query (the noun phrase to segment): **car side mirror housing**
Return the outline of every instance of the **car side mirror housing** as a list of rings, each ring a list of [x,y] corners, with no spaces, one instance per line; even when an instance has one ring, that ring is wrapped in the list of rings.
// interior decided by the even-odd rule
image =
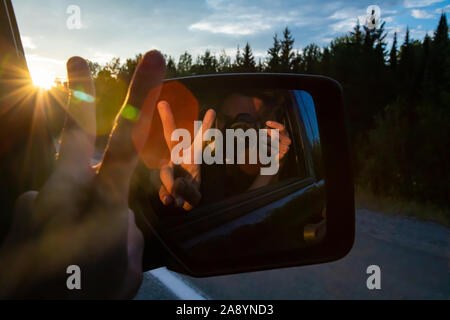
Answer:
[[[200,121],[207,110],[215,109],[216,117],[213,127],[215,135],[203,144],[200,183],[201,201],[190,211],[163,205],[158,192],[162,186],[158,162],[173,160],[173,154],[165,145],[160,115],[155,111],[146,149],[141,154],[141,164],[136,172],[132,187],[130,202],[138,224],[145,237],[144,266],[146,270],[162,266],[174,271],[197,277],[219,275],[328,262],[343,258],[353,246],[355,225],[354,191],[348,130],[341,86],[334,80],[323,76],[284,74],[251,73],[197,76],[165,80],[160,98],[170,103],[177,127],[195,135],[195,121]],[[263,175],[263,170],[271,166],[270,160],[263,163],[261,149],[269,140],[267,155],[278,166],[272,175]],[[230,146],[229,132],[237,134],[231,140],[243,143],[243,147]],[[271,140],[272,135],[266,132],[278,127],[277,140]],[[248,163],[252,150],[256,152],[256,163]],[[212,157],[214,161],[205,161],[205,155]],[[238,132],[244,133],[243,139],[239,140]],[[244,163],[237,161],[241,153]]]

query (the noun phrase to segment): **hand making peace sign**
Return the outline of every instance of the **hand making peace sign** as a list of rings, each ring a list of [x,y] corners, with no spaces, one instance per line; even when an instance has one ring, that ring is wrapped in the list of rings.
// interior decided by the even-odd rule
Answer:
[[[195,164],[193,160],[195,150],[194,145],[198,139],[202,140],[204,132],[212,127],[216,115],[214,109],[209,109],[205,115],[202,124],[202,128],[194,139],[189,151],[191,154],[191,162],[179,165],[175,165],[171,160],[167,163],[163,164],[160,171],[160,177],[162,184],[159,193],[160,200],[165,205],[172,205],[186,210],[190,210],[200,202],[201,196],[200,190],[201,174],[200,164]],[[160,101],[157,106],[161,119],[164,133],[164,137],[171,154],[173,148],[176,143],[171,139],[173,132],[177,129],[171,107],[167,101]],[[203,146],[200,150],[196,150],[202,152]]]

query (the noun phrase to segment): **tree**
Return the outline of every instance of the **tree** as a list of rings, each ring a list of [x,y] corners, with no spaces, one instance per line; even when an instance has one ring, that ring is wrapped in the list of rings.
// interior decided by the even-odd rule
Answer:
[[[116,77],[119,75],[120,71],[121,64],[120,62],[120,58],[112,58],[110,62],[109,62],[105,65],[104,69],[110,72],[112,76]]]
[[[369,29],[357,23],[351,32],[333,39],[329,45],[322,48],[312,43],[299,50],[294,51],[294,38],[286,27],[280,40],[276,33],[265,58],[256,60],[248,42],[243,48],[237,47],[236,56],[232,58],[223,50],[218,58],[208,50],[197,57],[195,63],[188,52],[182,53],[176,66],[171,56],[167,58],[167,76],[228,72],[265,71],[323,74],[334,78],[340,82],[345,93],[344,97],[351,125],[351,139],[355,145],[353,157],[355,161],[355,172],[358,183],[380,193],[396,195],[408,199],[420,199],[448,205],[448,143],[450,115],[450,45],[446,16],[443,12],[432,37],[426,35],[423,41],[410,39],[409,27],[400,47],[396,33],[390,50],[386,52],[384,23],[374,29]],[[89,63],[94,76],[97,95],[97,125],[100,141],[106,143],[112,122],[126,95],[127,86],[142,55],[138,55],[122,63],[116,58],[102,66],[94,62]]]
[[[389,62],[390,68],[394,71],[396,70],[397,64],[398,63],[397,58],[398,60],[397,53],[397,34],[396,32],[394,33],[393,42],[389,56]]]
[[[412,44],[410,40],[409,33],[409,27],[407,27],[403,44],[401,45],[399,55],[400,55],[399,64],[398,76],[399,80],[401,93],[405,96],[409,96],[412,91],[413,83],[413,75],[415,67],[414,63],[413,50]]]
[[[242,60],[242,71],[245,72],[253,72],[256,70],[256,66],[252,50],[248,42],[247,42],[245,48],[244,46],[244,50]]]
[[[280,55],[281,45],[277,35],[276,33],[273,38],[273,45],[272,47],[268,49],[267,66],[267,71],[272,72],[280,72],[281,70],[281,62]]]
[[[291,62],[292,66],[292,70],[291,71],[295,73],[305,73],[303,59],[302,53],[298,50],[297,50],[293,57]]]
[[[192,56],[187,51],[180,55],[177,67],[177,71],[179,75],[184,76],[188,75],[191,73],[192,63]]]
[[[241,51],[239,46],[238,44],[236,51],[235,59],[233,64],[232,67],[232,71],[235,72],[240,72],[242,71],[243,63],[243,57],[241,53]]]
[[[331,76],[333,72],[332,69],[332,59],[329,48],[327,47],[326,46],[323,50],[321,68],[321,73],[324,75]]]
[[[88,65],[90,70],[93,77],[96,77],[101,68],[100,64],[96,62],[93,62],[89,60],[87,60]]]
[[[436,103],[443,106],[448,104],[450,100],[450,43],[448,33],[447,19],[445,13],[442,13],[439,22],[438,26],[435,31],[431,43],[430,57],[426,72],[426,90],[428,91],[428,95],[434,99]]]
[[[319,67],[322,57],[322,53],[320,47],[315,44],[310,44],[303,49],[303,53],[302,66],[303,72],[308,73],[318,73],[319,69]]]
[[[169,78],[173,78],[177,76],[177,67],[175,62],[172,56],[167,57],[169,58],[166,57],[166,77]]]
[[[218,63],[217,59],[214,54],[212,54],[210,50],[207,49],[203,55],[197,57],[197,62],[193,65],[191,69],[193,74],[212,74],[217,73],[218,69]]]
[[[129,84],[131,80],[135,70],[138,64],[142,57],[142,54],[137,54],[134,58],[130,58],[126,60],[125,64],[121,65],[119,73],[118,78],[125,82],[127,84]]]
[[[357,19],[357,23],[354,28],[354,29],[351,33],[352,38],[354,39],[354,43],[357,45],[361,45],[362,43],[363,35],[362,33],[360,24],[359,19]]]
[[[281,42],[281,55],[280,57],[281,71],[286,72],[290,72],[292,68],[292,60],[294,57],[293,47],[294,43],[294,39],[291,34],[290,30],[286,27],[283,32],[283,39]]]
[[[231,59],[228,55],[225,50],[222,50],[221,54],[219,55],[218,64],[218,72],[222,73],[226,73],[231,72],[232,65],[231,63]]]

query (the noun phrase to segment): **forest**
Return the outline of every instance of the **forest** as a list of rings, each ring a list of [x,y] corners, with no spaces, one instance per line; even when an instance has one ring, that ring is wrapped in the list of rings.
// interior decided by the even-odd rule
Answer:
[[[343,87],[351,138],[355,179],[357,186],[376,195],[435,205],[442,209],[448,224],[450,125],[450,45],[446,13],[442,13],[432,36],[427,35],[421,40],[410,38],[409,29],[401,40],[394,33],[392,45],[387,46],[385,22],[373,29],[357,24],[352,31],[336,38],[328,46],[320,47],[312,42],[301,50],[295,49],[295,39],[287,26],[280,35],[274,34],[272,47],[268,49],[265,59],[256,59],[249,43],[237,48],[237,54],[232,58],[223,51],[217,55],[209,50],[194,58],[187,50],[179,57],[166,56],[168,78],[202,74],[248,72],[270,72],[316,74],[328,76],[340,82]],[[142,54],[124,61],[116,57],[104,66],[90,60],[90,66],[94,76],[97,93],[97,120],[99,143],[105,142],[115,116],[121,106],[130,79]]]

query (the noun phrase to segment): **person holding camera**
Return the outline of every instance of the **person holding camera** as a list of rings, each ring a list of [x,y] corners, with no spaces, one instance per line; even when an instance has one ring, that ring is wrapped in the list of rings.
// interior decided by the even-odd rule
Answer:
[[[267,128],[270,136],[273,129],[277,129],[279,133],[279,158],[280,163],[288,152],[291,144],[291,140],[285,126],[279,122],[272,120],[267,120],[273,115],[267,101],[255,94],[231,93],[224,100],[218,114],[212,109],[207,110],[202,122],[202,134],[214,125],[223,132],[227,129],[238,127],[244,130],[252,128],[257,129]],[[161,166],[160,173],[161,186],[159,190],[159,199],[164,205],[183,209],[189,211],[199,204],[203,196],[201,190],[202,170],[200,164],[190,163],[183,163],[177,166],[170,161]],[[261,164],[244,163],[244,164],[225,165],[225,174],[223,183],[224,189],[219,198],[228,197],[232,195],[266,186],[276,179],[277,175],[260,175]],[[177,129],[170,104],[166,101],[160,101],[157,106],[162,122],[165,138],[168,148],[172,150],[174,143],[171,139],[172,132]],[[221,165],[211,165],[202,169],[214,173],[214,168]],[[215,194],[214,189],[208,193]]]

